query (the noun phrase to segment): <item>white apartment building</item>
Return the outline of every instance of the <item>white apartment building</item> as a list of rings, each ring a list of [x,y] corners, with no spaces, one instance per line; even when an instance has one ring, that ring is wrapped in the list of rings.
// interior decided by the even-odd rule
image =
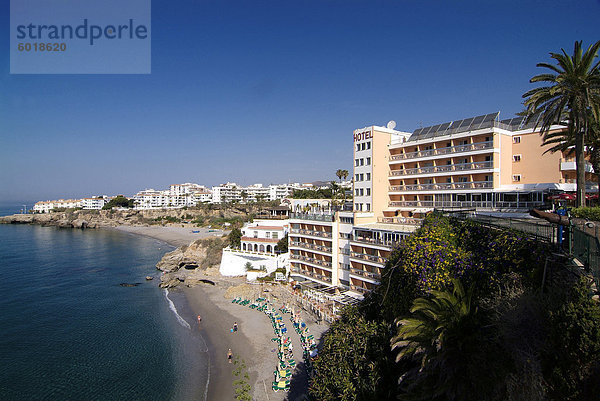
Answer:
[[[152,189],[147,189],[137,193],[133,198],[134,200],[134,204],[136,209],[148,209],[161,208],[168,207],[170,200],[170,195],[169,191],[159,191]]]
[[[136,209],[172,208],[179,208],[193,206],[199,203],[212,201],[212,194],[209,189],[202,185],[191,183],[186,183],[182,184],[171,184],[169,190],[158,191],[153,189],[148,189],[139,192],[133,197]]]
[[[107,203],[110,201],[110,197],[105,196],[98,197],[84,198],[81,201],[81,207],[85,210],[101,210],[105,205]]]
[[[81,205],[82,199],[68,199],[66,200],[62,199],[57,200],[47,201],[42,201],[38,202],[34,205],[33,209],[35,213],[47,213],[55,209],[62,208],[69,209],[82,207]]]
[[[289,223],[285,220],[281,221],[275,220],[256,220],[251,223],[247,223],[242,229],[241,246],[241,251],[250,251],[255,252],[275,254],[275,247],[281,238],[284,238],[289,231]]]
[[[242,187],[241,187],[235,183],[228,182],[228,183],[217,186],[212,187],[212,203],[221,203],[242,202]]]

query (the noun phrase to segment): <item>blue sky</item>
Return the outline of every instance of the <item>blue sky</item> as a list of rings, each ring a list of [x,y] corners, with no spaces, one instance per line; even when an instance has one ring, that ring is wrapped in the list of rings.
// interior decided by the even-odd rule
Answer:
[[[521,95],[531,87],[527,80],[538,72],[535,63],[549,60],[549,51],[572,50],[574,40],[583,40],[586,46],[600,38],[600,0],[524,1],[341,1],[226,1],[152,0],[152,73],[148,75],[9,75],[9,2],[2,2],[0,21],[4,34],[0,38],[0,201],[34,200],[122,193],[129,195],[146,188],[165,189],[169,184],[191,181],[213,186],[230,180],[242,184],[335,179],[336,168],[352,169],[352,130],[395,119],[398,129],[405,130],[497,111],[506,119],[521,110]]]

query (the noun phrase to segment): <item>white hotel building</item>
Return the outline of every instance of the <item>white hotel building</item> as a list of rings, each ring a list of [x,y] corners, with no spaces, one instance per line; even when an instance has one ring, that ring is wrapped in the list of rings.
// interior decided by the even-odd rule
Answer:
[[[306,280],[323,289],[340,288],[359,294],[367,292],[378,283],[392,248],[417,228],[424,216],[435,208],[446,209],[473,209],[485,211],[524,211],[543,204],[548,194],[561,191],[573,191],[576,187],[573,160],[566,154],[545,152],[539,132],[533,129],[534,123],[526,123],[522,117],[499,121],[499,112],[418,129],[411,133],[373,125],[353,132],[354,182],[352,207],[347,210],[332,210],[325,207],[292,207],[289,243],[291,272],[300,280]],[[586,168],[586,185],[590,191],[598,190],[591,168]],[[564,130],[566,127],[556,126],[552,130]]]

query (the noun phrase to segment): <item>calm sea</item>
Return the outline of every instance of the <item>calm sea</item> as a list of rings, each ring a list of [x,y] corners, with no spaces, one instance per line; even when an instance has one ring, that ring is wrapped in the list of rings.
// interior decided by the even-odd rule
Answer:
[[[146,282],[145,275],[157,276],[156,263],[171,247],[157,240],[109,230],[82,230],[24,225],[0,225],[0,400],[191,400],[204,398],[208,375],[206,346],[201,337],[189,326],[190,318],[184,319],[176,313],[175,304],[185,309],[181,295],[168,293],[157,287],[157,280]],[[141,283],[135,287],[122,287],[119,283]]]

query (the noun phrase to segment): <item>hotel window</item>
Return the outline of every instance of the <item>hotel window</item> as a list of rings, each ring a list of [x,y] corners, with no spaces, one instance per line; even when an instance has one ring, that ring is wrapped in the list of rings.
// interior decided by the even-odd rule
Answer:
[[[355,196],[359,196],[359,189],[355,189]]]
[[[359,159],[355,159],[355,166],[359,166]]]
[[[371,188],[366,188],[366,196],[370,196],[371,194]]]
[[[368,157],[366,159],[366,165],[370,165],[371,163],[371,159],[372,158]]]
[[[355,203],[355,209],[356,211],[360,211],[360,205],[359,203]]]
[[[520,182],[521,180],[521,175],[519,174],[517,174],[512,176],[512,180],[515,182]]]
[[[370,203],[366,203],[366,211],[370,211]]]
[[[521,137],[519,136],[514,136],[513,139],[513,143],[515,144],[519,144],[521,141]]]
[[[513,155],[513,162],[520,162],[521,160],[521,155],[519,154],[515,154],[517,155]]]
[[[270,232],[266,232],[265,234],[265,238],[269,239],[271,234]]]
[[[272,234],[272,238],[274,239],[278,239],[278,234],[277,232],[273,232]]]
[[[468,182],[468,178],[466,177],[459,177],[458,182],[463,183],[464,183]]]
[[[492,161],[492,156],[488,156],[490,155],[486,156],[485,157],[485,161],[487,162]]]
[[[369,181],[370,181],[371,177],[371,173],[366,173],[366,180]]]
[[[362,188],[358,191],[360,192],[360,196],[363,196],[364,192],[364,191]]]
[[[366,149],[366,143],[362,143],[361,149],[364,150]]]
[[[366,149],[369,150],[367,149],[371,149],[371,142],[367,142],[366,145],[367,145]]]
[[[446,183],[451,183],[452,181],[453,180],[449,177],[447,178],[446,179]]]
[[[362,172],[360,175],[360,181],[363,181],[364,179],[364,175]]]
[[[355,150],[360,151],[361,149],[361,144],[357,144],[357,149]]]
[[[493,180],[493,176],[491,175],[485,175],[484,180],[484,181],[488,182],[492,182]]]
[[[253,233],[253,237],[256,238],[258,238],[258,231],[254,231]]]
[[[363,166],[364,164],[364,158],[361,158],[360,161],[360,165]]]
[[[361,175],[357,174],[355,176],[355,181],[361,181],[359,180],[360,176]]]

